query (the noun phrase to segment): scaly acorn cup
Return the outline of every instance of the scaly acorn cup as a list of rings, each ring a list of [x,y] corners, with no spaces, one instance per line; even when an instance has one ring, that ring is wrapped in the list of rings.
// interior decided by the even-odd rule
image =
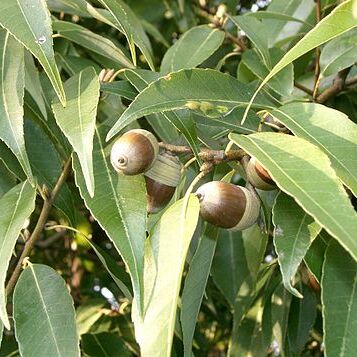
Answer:
[[[147,213],[156,213],[162,209],[168,204],[172,197],[180,180],[181,170],[181,164],[178,157],[165,152],[165,153],[159,155],[152,168],[144,174],[147,191]]]
[[[200,202],[200,213],[202,218],[206,221],[218,227],[225,228],[234,231],[243,230],[248,228],[256,222],[259,216],[260,210],[260,201],[255,195],[245,188],[243,187],[220,181],[212,181],[201,186],[196,192],[196,194]]]
[[[254,157],[252,157],[247,164],[246,173],[248,181],[255,187],[261,190],[269,191],[277,188],[274,181],[272,179],[269,174]]]
[[[125,133],[119,138],[117,140],[112,147],[110,159],[112,165],[116,171],[125,175],[135,175],[143,173],[149,170],[155,162],[159,152],[159,145],[157,140],[153,134],[148,131],[141,129],[134,129]]]

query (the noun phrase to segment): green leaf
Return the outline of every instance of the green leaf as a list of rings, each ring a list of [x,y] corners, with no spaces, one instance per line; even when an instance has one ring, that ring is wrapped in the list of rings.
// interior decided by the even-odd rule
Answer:
[[[203,230],[198,246],[191,262],[189,270],[186,277],[182,295],[181,306],[181,321],[185,356],[191,356],[192,343],[197,319],[208,279],[215,250],[217,241],[218,231],[217,227],[206,224]]]
[[[125,55],[121,49],[116,46],[113,42],[108,39],[93,32],[79,25],[73,23],[62,21],[54,21],[53,24],[53,29],[59,33],[63,37],[91,51],[107,58],[122,65],[124,67],[133,68],[133,65]]]
[[[45,0],[2,0],[0,3],[0,25],[6,29],[34,55],[38,60],[44,69],[48,76],[58,97],[64,106],[66,102],[65,95],[59,72],[56,64],[54,55],[50,14],[47,8]]]
[[[105,332],[94,334],[85,334],[81,336],[83,352],[89,357],[106,357],[113,356],[128,357],[132,356],[132,355],[127,348],[122,338],[120,338],[117,334],[113,333]]]
[[[16,285],[13,298],[15,330],[16,338],[18,342],[21,355],[24,357],[36,355],[38,357],[58,356],[59,357],[65,356],[72,357],[80,355],[79,348],[79,341],[75,321],[75,314],[72,297],[71,297],[64,281],[55,270],[45,265],[30,263],[28,267],[23,271]],[[36,333],[34,333],[34,326],[36,326]]]
[[[292,296],[284,287],[281,283],[275,290],[271,298],[272,307],[271,308],[271,317],[273,329],[273,340],[276,341],[280,351],[281,356],[284,357],[285,355],[284,351],[285,349],[287,332],[290,307]]]
[[[304,258],[304,260],[309,269],[316,279],[321,283],[322,269],[323,265],[325,256],[325,252],[327,248],[328,243],[331,238],[324,230],[319,235],[313,242],[310,247]]]
[[[88,243],[89,243],[101,262],[108,272],[118,287],[129,301],[132,301],[132,293],[130,283],[130,276],[126,273],[124,269],[120,269],[120,268],[116,262],[111,256],[98,246],[88,239]]]
[[[355,163],[354,154],[356,150],[357,140],[357,125],[350,120],[344,113],[322,105],[313,103],[290,103],[272,112],[272,114],[295,134],[309,141],[317,146],[329,156],[331,163],[337,174],[344,184],[349,187],[357,197],[357,166]]]
[[[357,264],[335,241],[331,241],[327,249],[325,261],[323,266],[322,285],[322,310],[324,322],[324,334],[325,354],[328,356],[339,356],[344,357],[353,356],[357,348],[357,336],[352,332],[356,330],[357,314]]]
[[[335,74],[341,70],[354,64],[356,60],[357,56],[357,29],[353,29],[339,36],[327,43],[321,51],[320,62],[321,69],[320,76],[325,77]]]
[[[292,286],[291,282],[295,275],[299,266],[305,255],[310,245],[319,233],[322,228],[314,222],[313,218],[306,213],[298,206],[293,198],[281,193],[277,196],[273,211],[273,222],[275,227],[274,232],[274,242],[283,279],[283,284],[288,291],[297,297],[302,298],[300,292]]]
[[[347,0],[335,8],[329,15],[324,18],[310,31],[292,48],[286,53],[280,61],[276,64],[257,89],[251,99],[246,109],[246,114],[259,92],[265,84],[281,70],[295,60],[311,50],[357,26],[357,20],[352,15],[352,0]],[[244,116],[242,122],[242,124],[246,118]]]
[[[39,73],[37,68],[34,62],[33,56],[27,51],[25,51],[24,61],[25,65],[25,88],[30,94],[36,103],[43,117],[43,118],[47,119],[47,113],[45,101],[43,97],[43,93],[39,77]]]
[[[213,54],[221,45],[225,37],[224,32],[217,29],[212,28],[207,25],[192,27],[189,31],[185,32],[165,54],[162,60],[160,71],[165,74],[183,69],[193,68],[199,65]]]
[[[95,188],[94,184],[93,165],[92,153],[93,149],[93,139],[95,130],[95,126],[100,90],[99,80],[93,67],[89,67],[69,79],[64,86],[67,98],[67,106],[64,108],[59,101],[54,101],[52,107],[57,122],[62,131],[66,136],[78,156],[89,194],[93,197]]]
[[[37,179],[40,186],[45,185],[51,190],[55,187],[56,182],[62,171],[63,163],[52,141],[47,136],[40,127],[30,120],[25,120],[25,138],[31,166],[33,172]],[[66,182],[61,188],[54,202],[54,206],[61,211],[72,225],[76,225],[76,210],[73,199],[73,195]]]
[[[122,80],[120,81],[116,81],[108,83],[101,83],[101,91],[105,92],[106,93],[115,94],[128,99],[130,100],[134,100],[134,99],[137,94],[137,92],[133,86],[127,81]]]
[[[258,19],[270,19],[285,22],[280,25],[282,26],[287,22],[298,22],[307,25],[310,27],[310,28],[314,26],[301,19],[284,13],[277,12],[265,10],[265,11],[250,12],[245,15],[246,16],[250,16],[254,17]]]
[[[186,211],[182,200],[178,201],[167,209],[153,229],[147,243],[145,267],[145,300],[148,302],[144,319],[137,316],[137,312],[133,310],[133,316],[136,332],[136,338],[141,348],[141,356],[171,356],[171,349],[176,318],[176,311],[184,264],[191,239],[197,224],[199,212],[199,201],[193,194],[190,198]]]
[[[290,96],[294,88],[293,83],[294,76],[293,71],[293,66],[294,65],[290,64],[276,75],[267,85],[278,94],[284,96]],[[260,59],[256,51],[252,50],[246,50],[242,55],[242,61],[245,66],[256,76],[262,81],[269,73],[269,68],[265,66]],[[277,63],[283,55],[285,53],[283,51],[277,48],[273,48],[268,51],[273,64]]]
[[[266,67],[269,68],[271,67],[271,63],[268,46],[268,39],[266,30],[266,26],[258,19],[254,17],[250,16],[246,16],[242,15],[244,16],[240,16],[228,17],[232,22],[242,30],[243,30],[246,36],[251,40],[262,59]]]
[[[247,16],[256,16],[263,19],[262,20],[265,26],[266,36],[268,37],[269,47],[278,46],[281,41],[286,41],[290,43],[291,39],[304,33],[306,28],[309,29],[315,24],[315,7],[314,3],[308,0],[273,0],[265,11],[259,11]],[[297,23],[293,24],[287,24],[288,20],[284,21],[279,21],[275,18],[269,19],[259,14],[264,12],[273,13],[278,13],[279,15],[292,16],[304,21],[309,22],[309,24],[304,26]]]
[[[140,175],[136,176],[131,176],[118,175],[114,170],[111,165],[104,147],[104,143],[97,130],[94,138],[93,163],[94,180],[96,189],[93,197],[90,197],[86,187],[85,182],[78,159],[74,158],[73,166],[75,171],[75,181],[86,204],[94,217],[105,231],[126,264],[132,280],[134,293],[140,314],[143,310],[143,280],[144,258],[144,243],[146,236],[146,190],[144,180]]]
[[[23,111],[24,81],[24,52],[23,48],[6,30],[0,29],[0,89],[2,94],[0,101],[0,137],[16,156],[28,178],[33,181],[32,174],[26,151],[23,135]]]
[[[139,94],[114,125],[108,134],[107,141],[125,127],[137,119],[148,114],[170,111],[180,109],[193,109],[202,115],[210,117],[219,117],[228,114],[233,108],[246,105],[252,93],[252,87],[239,82],[235,78],[217,71],[209,69],[194,69],[190,70],[181,70],[159,79],[151,84]],[[256,107],[271,108],[272,104],[262,96],[255,103]]]
[[[55,56],[60,66],[62,66],[64,71],[66,71],[69,76],[72,76],[87,68],[88,67],[94,67],[97,74],[99,74],[102,68],[97,64],[93,61],[87,58],[71,56],[64,56],[61,54],[57,52]]]
[[[303,295],[302,299],[294,297],[291,302],[289,316],[287,336],[287,343],[289,354],[287,351],[287,356],[292,355],[296,356],[300,355],[308,340],[310,332],[316,319],[316,294],[309,288],[306,285],[300,284]]]
[[[104,312],[105,306],[105,301],[102,299],[93,299],[86,301],[77,307],[76,311],[76,320],[77,330],[80,336],[89,332],[91,328],[96,322],[100,318],[104,315],[105,311]]]
[[[19,184],[6,193],[0,200],[0,261],[2,262],[0,266],[0,317],[4,325],[8,329],[10,329],[9,321],[6,309],[6,299],[5,284],[6,274],[9,262],[12,256],[13,251],[20,232],[26,220],[31,214],[35,207],[36,190],[30,185],[28,181],[24,182]]]
[[[243,315],[247,304],[244,300],[249,301],[254,291],[258,270],[263,258],[267,241],[267,236],[260,231],[259,227],[256,225],[242,232],[233,232],[225,230],[221,230],[212,267],[212,275],[215,282],[229,303],[237,312],[240,317],[238,319],[238,324]]]
[[[343,187],[337,177],[335,171],[331,168],[329,159],[320,149],[301,138],[277,133],[260,133],[247,136],[239,136],[235,134],[230,134],[230,138],[250,155],[256,157],[269,172],[279,188],[295,198],[296,202],[347,249],[357,261],[357,241],[353,238],[357,229],[357,216]]]
[[[7,168],[19,181],[23,181],[26,180],[26,176],[21,166],[12,151],[8,148],[4,142],[0,141],[0,160],[4,163]]]
[[[132,56],[134,65],[136,65],[136,59],[135,44],[139,47],[150,67],[154,71],[155,69],[150,41],[145,32],[140,21],[128,5],[120,0],[98,0],[109,12],[112,18],[110,19],[115,27],[126,36]]]
[[[13,187],[16,185],[16,176],[11,173],[3,162],[0,159],[0,198]]]
[[[247,313],[246,317],[240,322],[237,329],[236,338],[232,339],[229,348],[228,356],[232,357],[239,356],[262,356],[266,355],[266,348],[263,344],[262,331],[262,318],[263,312],[262,299],[259,299]]]

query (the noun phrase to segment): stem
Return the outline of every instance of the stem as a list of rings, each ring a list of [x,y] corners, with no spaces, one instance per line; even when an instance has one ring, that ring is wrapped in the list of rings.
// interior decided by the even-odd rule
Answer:
[[[324,103],[332,97],[334,96],[340,92],[348,85],[352,85],[356,83],[357,81],[357,76],[352,78],[347,81],[346,82],[346,78],[351,68],[351,67],[347,68],[346,68],[339,72],[333,82],[332,86],[328,88],[324,91],[316,98],[316,102],[320,103]]]
[[[321,52],[320,47],[316,47],[316,51],[315,70],[315,80],[313,94],[313,99],[316,99],[320,80],[320,58]],[[315,0],[316,4],[316,20],[318,24],[321,20],[321,1],[319,0]]]
[[[69,157],[51,193],[46,197],[45,197],[42,209],[34,230],[30,237],[26,242],[23,250],[15,268],[7,284],[6,289],[7,295],[11,294],[21,273],[22,265],[25,258],[29,256],[36,242],[39,238],[44,228],[51,209],[54,201],[59,191],[66,180],[71,170],[71,157]]]
[[[200,159],[205,162],[209,162],[214,164],[218,164],[222,162],[236,161],[240,161],[245,154],[244,150],[240,149],[233,150],[229,150],[226,152],[223,150],[214,150],[203,148],[198,154]],[[160,141],[159,146],[162,148],[170,152],[178,154],[193,154],[192,149],[188,146],[179,146],[166,143]]]
[[[311,96],[313,96],[313,90],[312,90],[301,84],[295,81],[294,82],[294,86],[307,94]]]

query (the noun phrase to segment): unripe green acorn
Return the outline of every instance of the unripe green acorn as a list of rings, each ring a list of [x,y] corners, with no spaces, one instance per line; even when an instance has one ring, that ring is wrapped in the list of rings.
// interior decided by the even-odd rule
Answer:
[[[159,147],[158,142],[154,135],[148,131],[141,129],[134,129],[123,134],[114,144],[111,151],[111,163],[116,171],[125,175],[136,175],[148,171],[154,163],[159,153]]]
[[[180,180],[181,170],[181,165],[177,156],[172,155],[169,153],[163,153],[158,156],[152,168],[144,174],[147,191],[147,213],[156,213],[162,209],[168,204],[172,197]]]
[[[275,182],[274,182],[269,174],[254,157],[252,157],[247,164],[246,173],[248,181],[255,187],[262,190],[268,191],[276,189],[276,187]]]
[[[196,192],[196,194],[200,202],[200,216],[206,221],[216,226],[234,231],[247,229],[257,221],[260,211],[260,201],[255,195],[245,188],[243,187],[220,181],[212,181],[201,186]]]

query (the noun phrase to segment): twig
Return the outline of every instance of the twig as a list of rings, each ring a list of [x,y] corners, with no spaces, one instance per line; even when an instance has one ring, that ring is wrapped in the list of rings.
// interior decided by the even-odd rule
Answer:
[[[217,28],[223,31],[224,32],[227,39],[238,46],[240,48],[241,52],[245,51],[247,47],[241,39],[236,37],[231,34],[225,29],[223,25],[226,21],[221,21],[213,15],[204,10],[205,9],[195,7],[196,13],[200,16],[206,19],[210,22]]]
[[[11,294],[13,290],[21,272],[23,260],[28,257],[36,242],[40,238],[41,233],[44,228],[48,217],[54,201],[59,191],[66,180],[71,170],[71,156],[67,161],[51,193],[45,198],[42,209],[34,230],[30,237],[26,242],[23,250],[15,268],[7,284],[6,289],[7,295]]]
[[[307,94],[311,96],[313,95],[313,90],[312,90],[301,84],[295,81],[294,82],[294,86]]]
[[[218,164],[222,162],[235,161],[240,161],[245,154],[244,150],[240,149],[234,150],[230,150],[226,152],[223,150],[212,150],[204,148],[198,153],[200,159],[205,162],[209,162],[214,164]],[[192,149],[188,146],[178,146],[162,142],[160,142],[159,145],[162,148],[173,153],[180,154],[193,154]]]
[[[313,99],[316,99],[317,96],[320,79],[320,58],[321,52],[320,47],[316,47],[315,53],[316,51],[315,70],[315,78],[313,94]],[[316,4],[316,20],[318,24],[321,20],[321,1],[319,0],[315,0]]]
[[[351,68],[352,67],[349,67],[339,72],[333,82],[332,86],[331,86],[324,91],[316,98],[316,102],[320,103],[324,103],[331,98],[344,89],[346,85],[351,85],[355,84],[357,80],[357,76],[352,78],[347,81],[346,82],[346,78]]]

